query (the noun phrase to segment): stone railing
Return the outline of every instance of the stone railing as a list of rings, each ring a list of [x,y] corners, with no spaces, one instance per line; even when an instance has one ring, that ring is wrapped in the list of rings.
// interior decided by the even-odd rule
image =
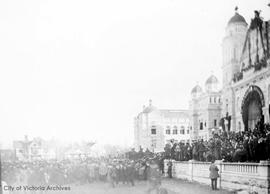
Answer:
[[[218,166],[220,176],[218,180],[218,187],[226,189],[235,191],[244,190],[248,192],[252,192],[255,191],[259,193],[270,193],[270,161],[262,161],[259,163],[229,163],[220,161],[216,161],[216,165]],[[209,170],[210,162],[200,162],[191,160],[183,162],[173,161],[172,172],[174,178],[197,182],[210,185]],[[167,162],[165,159],[165,172],[167,172]]]

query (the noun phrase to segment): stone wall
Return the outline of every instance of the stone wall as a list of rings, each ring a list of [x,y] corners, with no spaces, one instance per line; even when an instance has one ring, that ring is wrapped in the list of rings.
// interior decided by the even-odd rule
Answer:
[[[243,190],[250,192],[251,191],[255,191],[259,193],[270,193],[270,161],[262,161],[259,163],[229,163],[220,161],[216,161],[216,165],[218,166],[219,170],[220,177],[218,180],[218,187],[230,190],[238,191]],[[182,161],[184,162],[173,161],[172,173],[174,178],[206,184],[210,185],[209,170],[210,162],[200,162],[191,160],[189,161]],[[167,162],[165,159],[165,172],[167,173]]]

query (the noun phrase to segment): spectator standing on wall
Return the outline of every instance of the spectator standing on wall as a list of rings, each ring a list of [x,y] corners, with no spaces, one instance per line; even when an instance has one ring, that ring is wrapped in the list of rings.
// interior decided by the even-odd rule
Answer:
[[[214,162],[215,162],[213,159],[209,168],[210,173],[209,177],[211,180],[211,184],[212,190],[217,190],[217,180],[219,176],[218,170],[219,171],[218,167],[216,166]]]

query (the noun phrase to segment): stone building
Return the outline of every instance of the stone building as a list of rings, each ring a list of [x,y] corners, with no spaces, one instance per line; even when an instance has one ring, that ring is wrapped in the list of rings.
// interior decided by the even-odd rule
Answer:
[[[260,17],[259,12],[255,11],[255,16],[252,20],[249,26],[244,17],[236,11],[234,16],[228,22],[225,32],[225,36],[222,43],[223,56],[222,71],[222,86],[221,91],[216,90],[215,92],[209,92],[210,85],[205,84],[206,92],[202,92],[202,88],[198,85],[193,88],[192,93],[192,98],[190,103],[191,119],[191,125],[194,129],[192,135],[193,139],[211,137],[211,128],[215,128],[219,127],[225,130],[240,131],[249,129],[253,129],[258,121],[269,122],[270,84],[269,33],[269,21],[265,21]],[[213,76],[206,81],[209,83],[216,83],[217,79]],[[215,104],[211,106],[211,95],[217,99]],[[218,121],[218,126],[215,125],[216,118]],[[213,127],[213,121],[215,123]]]
[[[138,150],[141,148],[156,152],[160,152],[164,150],[164,147],[167,142],[172,141],[184,142],[185,143],[190,142],[190,136],[189,117],[188,110],[173,110],[159,109],[152,105],[151,99],[147,107],[144,106],[142,111],[135,117],[134,122],[135,149]]]
[[[223,50],[223,63],[222,68],[223,72],[222,105],[222,118],[221,123],[222,127],[228,130],[234,130],[238,131],[247,130],[248,128],[253,129],[258,121],[269,122],[270,81],[269,46],[269,21],[263,21],[257,12],[255,12],[255,16],[250,25],[249,26],[243,16],[236,12],[234,16],[229,20],[226,30],[226,34],[222,44]]]
[[[192,130],[192,139],[202,139],[206,140],[210,138],[212,134],[212,131],[219,129],[219,123],[221,116],[221,92],[219,88],[219,82],[217,78],[212,74],[205,82],[205,92],[198,84],[193,88],[191,92],[191,99],[189,104],[190,116],[191,125],[194,130]]]
[[[135,145],[160,150],[168,139],[190,140],[203,139],[207,140],[212,136],[212,132],[220,130],[239,131],[253,129],[258,121],[269,123],[270,105],[270,52],[269,43],[270,39],[269,26],[270,21],[264,21],[260,16],[259,12],[255,10],[255,16],[249,25],[243,16],[236,11],[227,24],[225,31],[225,35],[222,42],[222,53],[223,57],[222,66],[222,85],[220,88],[218,79],[212,74],[205,82],[204,91],[201,86],[197,85],[191,90],[191,99],[189,103],[189,110],[176,110],[174,114],[171,114],[172,110],[160,110],[150,105],[143,110],[135,119]],[[180,123],[173,122],[174,119],[187,118],[183,125],[189,134],[182,137],[180,133],[175,136],[166,134],[166,127],[171,130],[174,125],[179,129]],[[167,124],[165,114],[168,117]],[[185,116],[189,114],[189,119]]]

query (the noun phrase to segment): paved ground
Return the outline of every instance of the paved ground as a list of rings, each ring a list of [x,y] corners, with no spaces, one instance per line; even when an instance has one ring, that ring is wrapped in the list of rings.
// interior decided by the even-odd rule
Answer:
[[[114,188],[111,188],[111,186],[105,183],[93,183],[88,185],[76,186],[71,186],[71,191],[61,192],[58,191],[48,192],[45,194],[146,194],[147,186],[148,185],[144,182],[139,182],[141,183],[136,183],[136,186],[133,187],[128,185],[123,185],[121,184]],[[170,191],[169,194],[177,194],[176,192]]]
[[[177,180],[173,180],[167,181],[169,180],[165,180],[163,181],[163,185],[165,188],[169,188],[175,192],[181,194],[219,194],[231,194],[233,193],[225,190],[217,190],[213,191],[210,187],[210,183],[208,187],[208,185],[202,185],[198,183],[193,183],[185,181]]]
[[[145,194],[147,189],[147,184],[144,182],[139,182],[141,183],[137,183],[135,187],[133,187],[125,185],[119,185],[119,186],[115,188],[111,188],[108,184],[104,183],[93,183],[88,185],[76,186],[71,186],[71,191],[59,192],[61,191],[47,192],[47,194],[103,194]],[[167,181],[169,180],[164,180],[162,186],[163,187],[168,189],[169,193],[170,194],[225,194],[230,194],[230,192],[222,190],[214,191],[211,190],[209,186],[202,185],[194,183],[184,182],[186,181],[173,180]]]

